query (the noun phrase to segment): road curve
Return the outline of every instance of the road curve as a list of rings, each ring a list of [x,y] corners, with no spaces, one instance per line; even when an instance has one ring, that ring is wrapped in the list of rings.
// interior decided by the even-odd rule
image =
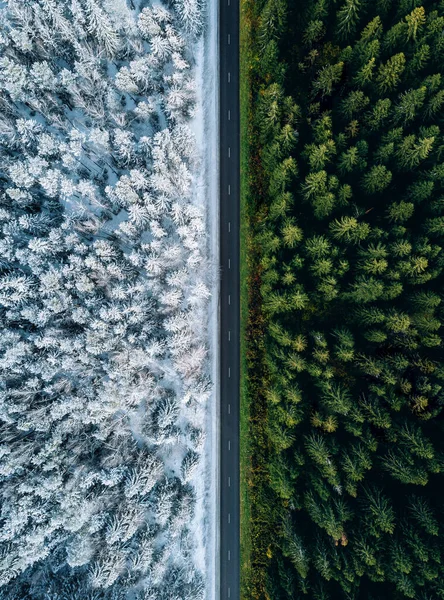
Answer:
[[[220,264],[221,274],[220,297],[220,428],[220,596],[221,600],[240,600],[240,502],[239,467],[240,341],[239,231],[240,227],[240,173],[239,150],[240,132],[239,109],[239,0],[219,0],[219,43],[220,129]]]

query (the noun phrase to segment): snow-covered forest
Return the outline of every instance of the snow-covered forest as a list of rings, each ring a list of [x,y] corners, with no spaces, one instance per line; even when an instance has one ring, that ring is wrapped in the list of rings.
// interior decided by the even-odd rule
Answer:
[[[201,457],[206,444],[205,416],[212,392],[207,329],[211,278],[205,205],[196,201],[196,175],[202,167],[202,151],[189,126],[196,118],[195,48],[204,31],[205,9],[202,0],[32,0],[0,1],[0,322],[0,457],[0,599],[5,600],[195,600],[205,598],[205,574],[196,564],[196,534],[190,524],[196,521],[196,473],[201,477]]]

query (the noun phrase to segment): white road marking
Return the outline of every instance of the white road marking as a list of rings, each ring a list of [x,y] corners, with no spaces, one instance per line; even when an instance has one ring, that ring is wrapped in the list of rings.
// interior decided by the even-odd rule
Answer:
[[[229,222],[228,225],[228,231],[230,234],[231,230],[231,222]]]
[[[231,195],[231,186],[232,185],[228,184],[228,195]]]
[[[228,72],[228,83],[232,82],[231,81],[231,74],[232,73]]]
[[[231,449],[231,442],[229,439],[228,444],[228,451],[232,450]]]
[[[228,414],[231,414],[231,406],[232,405],[228,404]]]
[[[230,525],[231,521],[231,515],[232,514],[228,513],[228,522]]]
[[[231,553],[229,549],[228,551],[228,561],[232,560],[231,559]]]
[[[230,122],[231,118],[231,112],[232,111],[228,110],[228,119]]]
[[[229,475],[228,480],[228,487],[231,487],[231,478]]]
[[[228,376],[230,379],[231,375],[231,369],[229,366],[228,371]]]
[[[231,155],[231,149],[229,146],[228,151],[228,156],[230,159]]]
[[[228,262],[228,268],[231,269],[231,260],[229,257]]]
[[[228,304],[231,305],[231,296],[229,293],[228,298]]]
[[[231,331],[229,331],[228,334],[228,341],[231,341]]]
[[[231,36],[232,35],[228,34],[228,45],[232,44],[231,43]]]

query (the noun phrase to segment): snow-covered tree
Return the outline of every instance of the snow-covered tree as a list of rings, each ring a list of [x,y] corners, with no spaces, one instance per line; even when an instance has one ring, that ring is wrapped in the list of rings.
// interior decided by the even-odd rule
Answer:
[[[194,567],[191,549],[195,543],[187,528],[196,515],[192,492],[204,441],[202,405],[208,401],[205,310],[208,300],[205,217],[193,196],[200,155],[189,123],[195,104],[194,41],[202,30],[204,8],[200,0],[163,4],[126,0],[9,0],[2,5],[0,23],[0,148],[2,152],[0,202],[0,424],[3,443],[0,452],[0,599],[119,600],[146,590],[147,598],[163,600],[161,592],[178,572],[170,597],[199,597],[202,578]]]

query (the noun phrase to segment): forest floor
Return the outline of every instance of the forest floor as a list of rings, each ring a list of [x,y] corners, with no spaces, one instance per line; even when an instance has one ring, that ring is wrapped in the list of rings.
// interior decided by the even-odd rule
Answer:
[[[256,246],[255,233],[260,221],[260,207],[263,200],[262,170],[255,123],[256,66],[259,60],[254,38],[255,18],[255,9],[253,0],[241,0],[240,39],[240,110],[241,132],[240,151],[241,173],[240,284],[241,300],[241,342],[240,479],[241,511],[240,517],[241,571],[241,598],[246,600],[264,597],[266,574],[270,559],[271,528],[273,507],[269,504],[268,475],[268,441],[266,433],[267,417],[267,404],[264,393],[268,383],[264,341],[266,325],[262,308],[261,285],[261,248]]]
[[[250,512],[248,482],[250,469],[249,450],[249,401],[247,384],[246,340],[245,335],[248,316],[248,270],[246,249],[248,245],[248,226],[246,210],[247,198],[249,191],[249,184],[245,174],[248,169],[249,156],[248,133],[249,92],[249,64],[248,45],[249,25],[247,18],[247,0],[241,0],[240,5],[240,116],[241,131],[240,148],[241,191],[240,250],[240,298],[241,306],[240,357],[240,491],[241,498],[240,513],[241,575],[241,597],[246,598],[246,583],[250,566],[250,535],[249,530]]]

